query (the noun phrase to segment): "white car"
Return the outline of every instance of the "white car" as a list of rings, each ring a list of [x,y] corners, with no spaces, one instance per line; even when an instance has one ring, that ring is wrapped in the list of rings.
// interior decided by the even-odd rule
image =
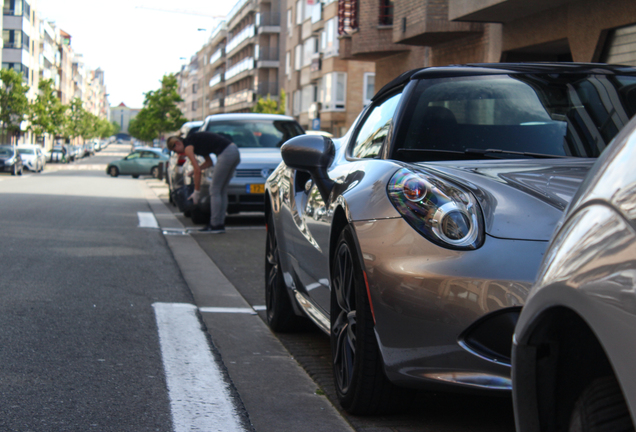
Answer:
[[[589,173],[558,224],[514,332],[512,360],[513,394],[517,432],[562,431],[634,431],[636,415],[636,265],[636,119],[631,119],[599,158]],[[634,112],[624,112],[620,115],[633,116]]]
[[[23,161],[23,166],[31,171],[37,172],[41,172],[44,168],[46,164],[46,157],[40,146],[36,145],[19,145],[17,149]]]

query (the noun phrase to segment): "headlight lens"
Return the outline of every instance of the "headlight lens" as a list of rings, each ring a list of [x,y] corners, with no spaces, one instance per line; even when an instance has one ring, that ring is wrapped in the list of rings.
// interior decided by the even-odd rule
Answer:
[[[483,217],[477,200],[470,192],[435,175],[423,170],[414,170],[402,168],[393,175],[387,187],[390,200],[396,208],[411,226],[431,241],[441,246],[456,249],[478,249],[483,243]]]

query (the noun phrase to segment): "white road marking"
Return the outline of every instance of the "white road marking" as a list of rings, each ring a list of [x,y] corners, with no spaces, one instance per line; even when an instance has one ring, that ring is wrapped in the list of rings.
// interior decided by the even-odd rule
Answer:
[[[152,212],[137,212],[138,217],[139,221],[139,227],[146,228],[159,228],[157,221]]]
[[[254,315],[257,313],[251,308],[226,307],[199,307],[200,312],[223,313],[245,313]]]
[[[262,311],[266,310],[266,306],[264,305],[256,305],[251,307],[256,311]]]
[[[221,372],[212,355],[208,343],[196,314],[196,306],[182,303],[153,303],[155,313],[172,414],[174,432],[208,431],[241,432],[245,431],[238,419],[238,412],[231,402],[231,396],[227,385],[224,381]]]

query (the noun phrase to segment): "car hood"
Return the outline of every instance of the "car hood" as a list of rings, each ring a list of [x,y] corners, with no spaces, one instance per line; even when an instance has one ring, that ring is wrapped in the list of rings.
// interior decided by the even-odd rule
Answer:
[[[450,162],[423,163],[416,165],[437,171],[440,175],[463,185],[472,191],[479,201],[484,215],[486,233],[494,237],[509,239],[548,241],[551,237],[559,219],[594,163],[596,159],[585,159],[570,158],[562,159],[486,161]]]

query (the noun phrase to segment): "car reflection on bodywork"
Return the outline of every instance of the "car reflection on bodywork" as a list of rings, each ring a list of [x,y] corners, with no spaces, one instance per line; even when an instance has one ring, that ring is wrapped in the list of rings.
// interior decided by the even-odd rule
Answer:
[[[541,430],[590,430],[634,431],[636,415],[636,376],[633,365],[636,360],[636,196],[636,175],[633,168],[636,161],[636,120],[631,120],[593,167],[558,225],[539,271],[537,280],[529,295],[515,330],[512,364],[514,385],[513,394],[517,432],[537,432]]]
[[[365,414],[394,411],[407,406],[414,388],[431,389],[444,388],[507,393],[511,389],[510,356],[513,329],[556,224],[599,154],[633,115],[636,71],[628,67],[573,64],[497,64],[428,68],[406,72],[380,90],[343,139],[335,140],[320,136],[295,137],[281,148],[284,161],[266,182],[267,241],[265,287],[268,324],[276,331],[294,331],[307,316],[331,337],[334,380],[340,404],[350,413]]]

